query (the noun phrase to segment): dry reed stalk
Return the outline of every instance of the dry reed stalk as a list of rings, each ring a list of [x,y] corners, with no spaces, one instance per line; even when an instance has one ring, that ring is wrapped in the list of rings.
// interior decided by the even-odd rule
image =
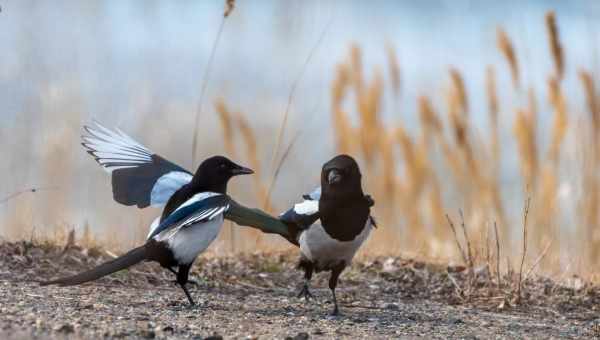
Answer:
[[[204,98],[208,84],[211,69],[216,52],[225,24],[227,18],[233,10],[235,1],[233,0],[226,0],[224,14],[217,32],[217,34],[213,43],[203,77],[198,105],[194,121],[194,125],[192,145],[192,165],[196,167],[197,161],[197,151],[199,140],[198,141],[199,131],[200,117],[202,113],[204,101]]]
[[[400,68],[398,62],[396,52],[393,46],[388,44],[386,47],[388,66],[390,72],[390,76],[392,88],[393,92],[395,96],[399,96],[400,92],[401,84]]]
[[[404,159],[406,178],[407,176],[407,186],[404,188],[408,196],[412,200],[416,201],[422,192],[425,182],[427,169],[424,165],[424,153],[417,149],[412,139],[408,134],[405,129],[400,126],[396,128],[395,137],[400,146],[401,154]]]
[[[268,195],[268,190],[265,185],[261,180],[262,176],[261,166],[258,155],[258,149],[257,140],[253,130],[248,122],[243,115],[237,113],[236,118],[237,126],[246,147],[244,154],[246,155],[251,168],[253,169],[255,173],[253,177],[256,195],[259,200],[263,202],[265,210],[270,211],[274,211]]]
[[[442,190],[438,180],[432,170],[430,175],[429,182],[429,214],[432,218],[433,225],[434,229],[434,237],[439,240],[443,242],[447,242],[448,238],[448,230],[442,226],[444,226],[444,208],[442,196]]]
[[[452,220],[449,216],[450,215],[446,214],[446,218],[448,222],[449,227],[450,227],[454,236],[455,242],[460,253],[464,263],[467,265],[469,264],[469,260],[466,253],[463,248],[458,237],[455,226]]]
[[[566,100],[560,86],[559,82],[555,77],[551,77],[548,82],[549,90],[549,99],[554,109],[551,143],[548,152],[548,158],[553,161],[557,167],[558,164],[560,148],[566,134],[568,125],[568,117],[566,104]]]
[[[549,240],[544,248],[538,257],[533,263],[532,265],[526,273],[524,277],[524,281],[526,281],[529,276],[547,255],[548,251],[553,243],[553,240]]]
[[[277,164],[275,170],[273,177],[273,184],[275,184],[282,168],[287,158],[290,154],[294,146],[300,135],[299,131],[293,137],[291,141],[286,148],[283,153],[281,158]],[[273,212],[275,211],[273,207],[270,203],[271,192],[263,186],[263,189],[266,190],[266,200],[269,204],[265,207],[268,212]]]
[[[362,53],[359,45],[353,44],[350,49],[350,59],[351,81],[356,93],[363,93],[363,82],[362,63]],[[360,100],[357,95],[357,107],[361,106]]]
[[[474,257],[472,253],[471,241],[467,232],[463,211],[459,209],[459,213],[461,220],[461,227],[463,231],[463,236],[465,240],[467,249],[468,264],[469,268],[469,273],[471,277],[470,282],[470,287],[474,281]]]
[[[463,78],[459,71],[454,68],[450,68],[450,75],[452,83],[453,94],[456,98],[460,109],[461,114],[468,114],[468,99],[465,87]]]
[[[226,18],[231,14],[235,7],[235,0],[226,0],[224,12],[223,16]]]
[[[508,62],[511,74],[514,87],[517,89],[519,88],[519,68],[518,63],[513,45],[510,39],[505,31],[501,27],[497,27],[497,45],[500,51],[504,57]]]
[[[494,178],[498,177],[500,157],[499,128],[498,120],[499,110],[499,106],[497,94],[497,89],[495,72],[493,67],[488,65],[486,69],[486,91],[488,106],[488,112],[490,123],[490,130],[491,134],[490,138],[492,158],[493,162],[492,167],[494,174]]]
[[[274,181],[274,175],[276,171],[276,166],[277,158],[284,134],[293,100],[297,88],[311,60],[326,34],[332,22],[333,16],[326,25],[315,43],[312,47],[304,62],[298,75],[294,80],[291,87],[283,117],[280,127],[278,131],[274,149],[271,157],[270,168],[272,171],[272,176],[267,188],[268,193],[272,192]],[[267,208],[270,198],[268,195],[264,200],[263,208]]]
[[[486,69],[486,92],[488,104],[488,111],[491,123],[493,127],[497,128],[498,121],[499,107],[499,103],[497,95],[497,88],[495,71],[492,65],[488,65]]]
[[[343,109],[343,101],[348,88],[351,86],[350,68],[345,64],[339,64],[336,71],[336,75],[332,84],[332,122],[334,127],[336,143],[336,149],[338,153],[350,153],[352,148],[353,132],[347,113]]]
[[[593,131],[595,138],[597,138],[600,127],[600,109],[592,76],[589,72],[584,70],[580,70],[578,74],[583,86],[586,98],[586,102],[589,113],[591,118]]]
[[[522,172],[526,186],[535,186],[535,181],[538,170],[538,157],[536,136],[537,124],[537,120],[535,114],[529,110],[518,109],[516,115],[513,127],[513,131],[517,139],[519,153]]]
[[[418,102],[419,110],[419,117],[421,121],[423,136],[429,136],[430,134],[437,135],[441,133],[443,127],[441,121],[433,109],[429,97],[421,95],[423,96],[419,96]]]
[[[498,223],[494,222],[494,229],[496,244],[496,264],[497,284],[497,285],[499,289],[502,285],[502,279],[500,271],[500,257],[501,259],[500,250],[500,243],[498,231],[497,224]]]
[[[365,160],[368,166],[373,164],[377,150],[380,145],[380,136],[381,124],[379,121],[379,113],[383,90],[383,79],[380,72],[376,71],[374,78],[367,88],[365,92],[357,92],[356,95],[359,98],[360,130],[359,130],[361,137],[360,141]]]
[[[523,243],[521,259],[520,263],[518,280],[517,293],[516,302],[519,303],[521,298],[522,280],[523,269],[527,251],[527,226],[529,211],[531,198],[527,197],[524,208],[523,217]]]
[[[381,146],[380,150],[382,165],[382,178],[381,183],[382,187],[381,190],[384,194],[384,196],[389,203],[387,214],[390,218],[390,214],[393,210],[392,206],[395,206],[396,178],[396,163],[394,157],[394,138],[393,133],[384,130],[382,131]]]
[[[559,81],[563,79],[564,73],[564,60],[563,49],[559,38],[559,34],[554,11],[548,11],[545,16],[545,20],[546,28],[548,33],[550,49],[553,59],[555,67],[556,77]]]
[[[228,109],[223,98],[219,98],[214,102],[216,112],[218,113],[221,125],[223,132],[223,139],[225,146],[226,153],[230,156],[235,157],[234,139],[233,129],[232,114]]]

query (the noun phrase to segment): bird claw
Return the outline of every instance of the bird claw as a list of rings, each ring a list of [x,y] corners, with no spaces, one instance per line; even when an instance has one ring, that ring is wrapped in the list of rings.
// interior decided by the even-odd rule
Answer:
[[[336,305],[334,309],[329,315],[329,317],[332,318],[337,318],[343,315],[339,312],[339,310],[337,306]]]
[[[297,297],[298,298],[304,297],[306,301],[308,301],[315,298],[313,294],[310,291],[308,287],[308,285],[304,285],[298,294]]]
[[[186,283],[186,284],[190,284],[196,286],[200,286],[200,283],[197,281],[192,279],[188,279]],[[178,281],[176,280],[172,280],[171,282],[177,285],[179,285]]]

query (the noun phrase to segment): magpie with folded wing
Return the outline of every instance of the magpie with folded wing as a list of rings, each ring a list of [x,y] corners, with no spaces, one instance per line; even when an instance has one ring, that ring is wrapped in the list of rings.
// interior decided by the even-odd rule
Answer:
[[[329,286],[333,296],[334,308],[331,315],[338,315],[339,311],[335,291],[340,274],[350,263],[359,248],[365,241],[376,224],[369,212],[374,203],[370,196],[364,194],[361,185],[361,175],[358,165],[354,159],[347,155],[338,155],[323,165],[321,173],[321,186],[311,193],[303,196],[304,201],[280,215],[280,219],[290,227],[290,240],[295,240],[300,248],[301,255],[298,268],[304,270],[305,276],[305,281],[298,297],[304,296],[307,301],[312,295],[309,290],[309,285],[313,272],[326,271],[331,271]]]
[[[40,284],[76,285],[94,280],[131,266],[145,260],[154,261],[176,274],[178,283],[184,291],[191,305],[195,304],[186,287],[190,268],[198,255],[204,251],[218,235],[223,225],[223,213],[230,207],[231,199],[226,194],[227,184],[232,177],[245,174],[253,174],[252,170],[238,165],[223,156],[214,156],[201,163],[191,180],[177,189],[170,195],[160,221],[151,230],[145,244],[128,252],[124,255],[85,272],[72,276],[44,282]],[[125,185],[116,185],[115,198],[134,204],[145,204],[152,201],[152,197],[158,197],[173,188],[173,183],[182,178],[185,173],[181,168],[155,155],[123,134],[119,134],[121,144],[104,142],[99,139],[94,140],[94,146],[98,148],[91,152],[104,167],[113,171],[113,189],[115,182],[124,181]],[[155,180],[154,188],[148,192],[147,179]],[[134,188],[137,182],[142,189]],[[141,157],[148,157],[144,164]],[[91,143],[85,146],[91,149]],[[117,144],[122,149],[115,149]]]

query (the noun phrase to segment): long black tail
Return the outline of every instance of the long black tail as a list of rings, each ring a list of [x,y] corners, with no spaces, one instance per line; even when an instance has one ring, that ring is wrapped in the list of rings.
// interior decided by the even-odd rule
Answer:
[[[100,265],[92,269],[75,275],[54,280],[40,282],[40,285],[49,285],[56,284],[64,286],[76,285],[95,280],[134,265],[146,259],[147,257],[145,244],[130,251],[127,253],[115,259]]]

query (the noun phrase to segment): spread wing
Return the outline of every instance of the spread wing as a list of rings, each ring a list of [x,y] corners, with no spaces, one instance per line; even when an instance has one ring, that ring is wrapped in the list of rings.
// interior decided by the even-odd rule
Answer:
[[[204,192],[195,195],[175,210],[155,228],[149,234],[148,239],[155,238],[158,234],[161,239],[166,237],[177,230],[188,227],[198,223],[202,223],[211,220],[224,212],[229,208],[230,200],[227,195],[210,192]]]
[[[159,206],[166,204],[173,193],[192,180],[192,173],[154,153],[118,129],[113,131],[95,122],[92,126],[83,126],[87,134],[82,136],[82,144],[94,158],[107,172],[111,174],[112,180],[113,198],[119,203],[130,206],[135,204],[140,208],[144,208],[150,205]]]
[[[314,223],[319,219],[319,200],[321,191],[320,187],[309,194],[303,195],[304,201],[294,205],[295,206],[280,215],[280,220],[287,224],[291,224],[301,229],[305,229]]]

